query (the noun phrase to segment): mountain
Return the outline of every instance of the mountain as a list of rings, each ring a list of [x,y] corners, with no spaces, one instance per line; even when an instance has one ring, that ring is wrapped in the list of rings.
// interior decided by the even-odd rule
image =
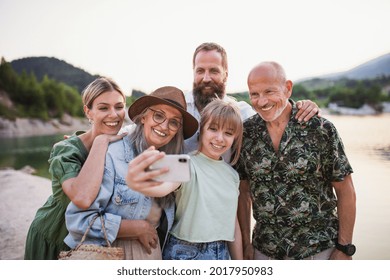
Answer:
[[[347,78],[356,80],[369,79],[377,78],[383,76],[390,76],[390,53],[383,55],[344,72],[336,73],[320,77],[320,78],[333,79]]]
[[[306,81],[315,79],[328,80],[337,80],[345,78],[355,80],[373,79],[378,78],[382,76],[390,76],[390,53],[385,54],[355,67],[349,70],[343,72],[333,73],[315,77],[311,77],[302,79],[298,81],[298,83]]]
[[[383,88],[387,88],[389,86],[390,74],[390,53],[389,53],[366,62],[351,69],[343,72],[334,73],[318,76],[313,77],[309,77],[295,81],[295,85],[300,85],[304,86],[307,90],[314,90],[323,89],[335,86],[336,84],[344,86],[352,80],[359,81],[365,80],[368,81],[382,80],[380,83]]]
[[[82,69],[76,67],[62,60],[52,57],[28,57],[26,58],[19,59],[11,61],[11,65],[16,72],[20,75],[24,71],[28,74],[32,72],[40,82],[45,74],[50,78],[74,87],[80,92],[91,82],[99,76],[97,75],[92,75]]]

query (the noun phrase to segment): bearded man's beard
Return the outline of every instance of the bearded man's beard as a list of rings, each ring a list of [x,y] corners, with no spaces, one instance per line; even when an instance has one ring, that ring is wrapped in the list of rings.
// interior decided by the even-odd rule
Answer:
[[[206,85],[203,83],[199,83],[201,84],[197,85],[193,82],[193,95],[195,104],[200,113],[206,105],[216,98],[223,99],[225,94],[225,83],[221,83],[219,84],[211,83]],[[204,92],[205,86],[213,88],[211,92],[207,91],[208,92]]]

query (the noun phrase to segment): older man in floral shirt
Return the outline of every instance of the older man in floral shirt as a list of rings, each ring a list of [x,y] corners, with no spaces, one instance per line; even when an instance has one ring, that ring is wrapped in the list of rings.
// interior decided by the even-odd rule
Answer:
[[[352,244],[352,238],[356,212],[356,199],[351,175],[353,171],[345,154],[343,145],[335,127],[330,121],[320,117],[314,117],[304,124],[294,119],[297,112],[296,104],[288,98],[292,95],[292,82],[286,79],[283,68],[275,62],[265,62],[256,66],[248,75],[248,84],[251,103],[257,114],[244,122],[244,137],[240,160],[236,167],[242,180],[240,186],[239,219],[243,236],[244,256],[249,259],[351,259],[356,249]],[[250,244],[251,223],[251,209],[256,223]]]

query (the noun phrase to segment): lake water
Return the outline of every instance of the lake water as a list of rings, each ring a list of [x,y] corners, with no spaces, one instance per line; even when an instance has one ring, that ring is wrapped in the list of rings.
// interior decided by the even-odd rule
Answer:
[[[390,114],[378,116],[324,116],[335,124],[344,143],[348,157],[354,170],[353,179],[357,195],[357,216],[353,240],[358,249],[353,259],[368,260],[390,260],[390,202]],[[26,165],[34,167],[40,176],[49,177],[47,161],[51,148],[54,143],[63,139],[63,134],[54,136],[34,137],[10,139],[0,139],[0,168],[10,166],[19,169]]]
[[[325,116],[334,123],[340,134],[343,140],[349,160],[354,170],[353,179],[357,197],[357,216],[354,234],[354,242],[357,246],[357,250],[354,259],[375,260],[390,260],[390,152],[390,114],[378,116]]]
[[[44,177],[50,178],[50,175],[48,171],[49,166],[48,161],[49,155],[53,144],[63,139],[64,135],[59,135],[42,136],[30,137],[15,138],[3,139],[0,138],[0,168],[8,167],[12,167],[15,169],[20,169],[27,165],[31,166],[38,171],[34,174]]]

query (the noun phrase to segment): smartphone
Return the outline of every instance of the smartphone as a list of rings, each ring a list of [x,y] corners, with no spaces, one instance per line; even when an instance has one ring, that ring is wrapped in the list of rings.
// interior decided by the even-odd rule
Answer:
[[[169,167],[169,172],[165,173],[154,178],[154,180],[158,181],[167,182],[186,182],[190,180],[190,156],[186,154],[180,154],[178,155],[166,155],[161,159],[149,166],[149,170],[153,170],[158,169],[165,167]]]

